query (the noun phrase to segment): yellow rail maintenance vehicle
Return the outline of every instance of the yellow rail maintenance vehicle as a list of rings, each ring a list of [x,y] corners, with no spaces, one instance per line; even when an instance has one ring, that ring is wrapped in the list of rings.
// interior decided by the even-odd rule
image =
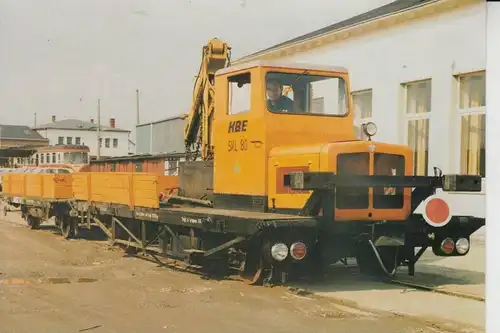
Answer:
[[[122,173],[72,173],[74,194],[66,203],[52,201],[49,215],[54,215],[68,238],[80,227],[98,224],[113,241],[150,252],[184,259],[191,264],[205,267],[236,268],[249,283],[282,282],[291,277],[317,271],[344,258],[355,257],[362,273],[393,275],[398,265],[407,264],[411,275],[420,256],[429,246],[437,256],[463,256],[469,252],[469,236],[486,223],[484,218],[453,215],[447,203],[436,195],[436,190],[481,192],[481,176],[444,175],[436,168],[434,176],[413,176],[413,153],[411,147],[372,141],[377,128],[372,122],[362,125],[368,140],[360,140],[355,136],[348,70],[343,68],[269,61],[258,61],[230,67],[230,47],[214,38],[203,49],[203,56],[185,129],[186,161],[180,164],[178,194],[160,201],[157,194],[166,190],[161,179]],[[415,209],[423,203],[423,214],[416,214]]]

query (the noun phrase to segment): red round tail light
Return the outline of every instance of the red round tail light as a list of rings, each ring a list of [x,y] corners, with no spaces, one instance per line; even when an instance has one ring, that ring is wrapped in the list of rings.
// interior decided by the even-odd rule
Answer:
[[[448,255],[452,254],[455,249],[455,242],[450,238],[446,238],[441,242],[441,246],[440,247],[442,252]]]
[[[290,254],[294,260],[301,260],[306,256],[307,252],[307,248],[305,244],[301,242],[294,242],[290,247]]]

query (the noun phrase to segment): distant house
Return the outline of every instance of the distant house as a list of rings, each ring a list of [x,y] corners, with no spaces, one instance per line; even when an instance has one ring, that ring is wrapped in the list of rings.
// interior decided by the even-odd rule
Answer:
[[[75,119],[66,119],[57,121],[54,115],[51,123],[40,125],[32,128],[43,137],[48,139],[51,145],[63,144],[78,145],[85,145],[89,147],[91,157],[97,156],[97,124],[92,118],[89,122]],[[130,131],[124,129],[116,128],[114,118],[110,118],[108,126],[101,124],[100,129],[100,153],[101,157],[107,157],[124,156],[128,155],[130,147],[129,141]]]
[[[36,147],[47,146],[49,145],[49,141],[37,132],[33,130],[28,126],[10,125],[0,125],[0,148],[25,147]]]

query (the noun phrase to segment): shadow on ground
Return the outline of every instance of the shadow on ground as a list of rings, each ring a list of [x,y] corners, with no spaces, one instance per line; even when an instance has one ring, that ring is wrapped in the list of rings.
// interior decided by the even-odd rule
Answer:
[[[325,275],[319,278],[301,280],[291,283],[295,286],[311,288],[316,292],[347,291],[380,290],[391,290],[402,289],[401,285],[387,283],[383,283],[391,280],[395,280],[438,289],[446,289],[451,285],[469,287],[483,286],[485,282],[485,276],[483,272],[478,272],[457,268],[447,268],[436,266],[417,265],[415,276],[408,276],[406,267],[400,267],[395,277],[391,278],[387,277],[371,277],[360,274],[358,267],[355,264],[355,260],[351,261],[348,266],[335,264],[329,267]],[[483,287],[472,293],[481,294]],[[418,272],[419,269],[424,270],[424,272]]]

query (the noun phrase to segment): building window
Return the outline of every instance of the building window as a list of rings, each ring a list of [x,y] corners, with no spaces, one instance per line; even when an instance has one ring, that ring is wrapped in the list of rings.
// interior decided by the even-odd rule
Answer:
[[[106,148],[110,148],[110,138],[105,138],[105,146]]]
[[[366,135],[363,132],[362,128],[362,124],[372,121],[372,89],[366,89],[368,90],[357,91],[352,93],[353,106],[354,110],[354,124],[357,132],[358,138],[364,140],[368,139]]]
[[[485,176],[485,108],[486,104],[485,99],[486,95],[485,82],[485,71],[458,76],[459,96],[459,113],[461,124],[461,133],[460,170],[462,174]]]
[[[179,172],[179,160],[167,160],[169,161],[165,161],[165,166],[166,170],[165,171],[165,175],[170,176],[178,176]]]
[[[70,145],[72,144],[72,137],[67,137],[66,140],[67,140],[67,144]]]
[[[113,139],[113,148],[118,148],[118,139],[114,138],[116,139]]]
[[[405,119],[407,131],[406,134],[406,143],[413,149],[413,158],[414,162],[413,171],[415,175],[428,175],[429,139],[429,118],[431,110],[431,80],[424,80],[403,85],[405,92]]]
[[[81,143],[81,138],[79,137],[75,137],[75,143],[76,145],[80,145]]]
[[[52,153],[51,156],[52,154],[52,163],[54,163],[55,165],[56,161],[56,153]]]
[[[64,145],[64,137],[60,136],[58,138],[58,144],[62,145],[63,143]]]
[[[102,147],[102,138],[99,138],[99,147],[103,148]]]

